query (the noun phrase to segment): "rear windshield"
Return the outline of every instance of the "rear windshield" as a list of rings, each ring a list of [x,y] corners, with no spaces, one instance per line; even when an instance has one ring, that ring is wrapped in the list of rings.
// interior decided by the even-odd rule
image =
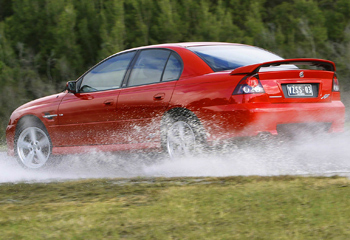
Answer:
[[[201,46],[189,47],[188,49],[192,51],[202,58],[211,68],[215,71],[231,70],[240,67],[270,61],[281,60],[284,59],[268,51],[256,47],[244,45],[216,45],[212,46]]]

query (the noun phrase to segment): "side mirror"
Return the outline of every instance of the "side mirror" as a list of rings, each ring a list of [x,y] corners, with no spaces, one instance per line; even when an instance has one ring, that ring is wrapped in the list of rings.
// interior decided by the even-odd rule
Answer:
[[[77,91],[76,87],[77,87],[76,85],[76,81],[70,81],[68,82],[67,82],[66,86],[66,90],[68,90],[68,92],[73,93],[75,94]]]

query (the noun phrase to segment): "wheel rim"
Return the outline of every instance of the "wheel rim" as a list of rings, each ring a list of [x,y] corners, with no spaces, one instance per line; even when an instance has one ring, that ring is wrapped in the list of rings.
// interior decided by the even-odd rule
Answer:
[[[17,151],[19,159],[23,165],[29,168],[39,168],[43,166],[48,160],[51,152],[51,148],[50,141],[47,135],[44,131],[39,128],[35,127],[29,127],[22,131],[17,141]]]
[[[192,155],[195,149],[195,135],[193,130],[191,126],[187,123],[183,121],[180,121],[176,122],[171,126],[167,132],[167,146],[168,152],[171,158],[174,158],[190,156]]]

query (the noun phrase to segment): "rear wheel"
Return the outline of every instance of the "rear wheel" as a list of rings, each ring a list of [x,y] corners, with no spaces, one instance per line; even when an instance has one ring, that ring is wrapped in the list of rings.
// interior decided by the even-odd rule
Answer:
[[[28,124],[24,124],[18,129],[15,140],[15,148],[17,159],[20,165],[25,168],[30,169],[36,169],[43,168],[52,164],[52,160],[50,157],[52,149],[52,144],[49,135],[44,127],[39,123],[34,122],[29,125]]]
[[[164,145],[170,157],[174,159],[175,158],[187,157],[194,156],[200,153],[204,146],[204,138],[202,133],[200,130],[202,129],[198,120],[197,121],[193,120],[193,117],[178,116],[176,117],[171,117],[167,123],[166,136],[164,140],[165,144]]]

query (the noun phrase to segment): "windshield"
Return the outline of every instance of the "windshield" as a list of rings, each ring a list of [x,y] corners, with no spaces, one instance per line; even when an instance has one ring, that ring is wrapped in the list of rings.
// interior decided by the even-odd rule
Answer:
[[[212,46],[201,46],[189,47],[188,49],[192,51],[202,58],[211,68],[215,71],[231,70],[240,67],[270,61],[281,60],[284,59],[268,51],[256,47],[244,45],[216,45]]]

